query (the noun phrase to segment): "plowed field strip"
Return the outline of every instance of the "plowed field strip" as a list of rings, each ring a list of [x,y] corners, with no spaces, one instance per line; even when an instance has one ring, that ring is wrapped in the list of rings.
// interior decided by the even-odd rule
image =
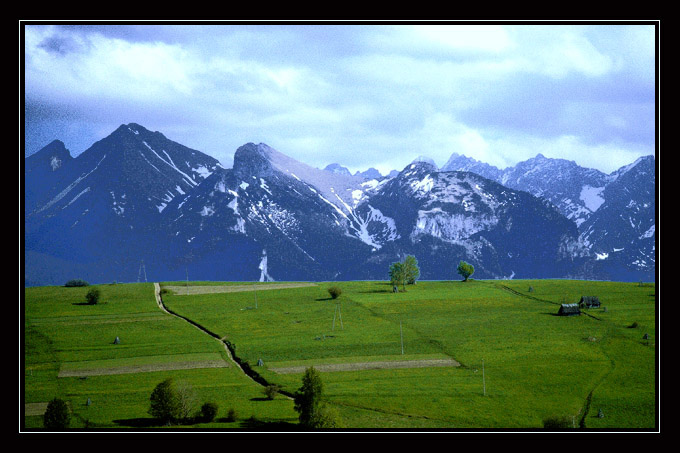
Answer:
[[[58,377],[81,377],[126,374],[131,374],[135,373],[176,370],[196,369],[203,368],[225,368],[229,365],[224,361],[218,361],[179,362],[170,363],[154,364],[91,369],[69,370],[60,370]]]
[[[167,289],[171,291],[176,295],[193,295],[204,294],[227,293],[235,292],[258,291],[293,288],[317,286],[315,283],[303,283],[289,283],[258,285],[236,285],[214,286],[163,286],[163,289]]]
[[[320,372],[355,371],[360,370],[383,369],[412,368],[441,367],[457,367],[461,365],[453,359],[430,359],[428,360],[390,361],[369,362],[313,365],[315,369]],[[308,366],[295,366],[293,367],[271,368],[270,370],[279,374],[287,374],[304,373]]]

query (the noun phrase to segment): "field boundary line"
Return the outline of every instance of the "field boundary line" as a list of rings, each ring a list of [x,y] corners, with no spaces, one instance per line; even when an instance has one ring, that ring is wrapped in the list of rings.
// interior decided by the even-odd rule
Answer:
[[[507,286],[499,284],[494,284],[494,286],[498,288],[509,292],[515,295],[532,300],[547,303],[554,305],[561,305],[561,303],[542,299],[522,293]],[[602,321],[602,319],[584,311],[580,313],[599,321]]]

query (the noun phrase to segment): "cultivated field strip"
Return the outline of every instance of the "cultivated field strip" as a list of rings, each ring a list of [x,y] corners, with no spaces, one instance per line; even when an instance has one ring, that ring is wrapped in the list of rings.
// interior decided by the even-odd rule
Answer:
[[[180,296],[183,295],[195,295],[206,294],[229,293],[235,292],[258,291],[305,287],[318,286],[314,283],[299,282],[301,283],[280,283],[257,285],[230,285],[216,286],[168,286],[164,285],[163,288],[172,291],[174,295]]]
[[[61,370],[57,376],[61,378],[68,377],[81,377],[110,375],[129,374],[148,372],[182,370],[208,368],[225,368],[229,366],[224,360],[218,361],[177,362],[170,363],[154,364],[125,366],[105,368],[87,369]]]
[[[457,367],[461,364],[452,359],[428,359],[426,360],[390,361],[360,362],[358,363],[348,363],[328,364],[314,365],[315,369],[320,372],[328,372],[351,371],[381,369],[416,368],[439,367]],[[279,374],[292,374],[305,372],[308,366],[294,366],[292,367],[271,368],[270,370]]]

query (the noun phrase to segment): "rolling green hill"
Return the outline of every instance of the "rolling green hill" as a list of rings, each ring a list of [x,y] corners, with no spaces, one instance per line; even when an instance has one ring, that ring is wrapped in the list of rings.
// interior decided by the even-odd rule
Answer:
[[[325,398],[348,428],[442,429],[541,429],[547,417],[566,417],[578,428],[652,429],[656,426],[655,287],[649,284],[556,280],[506,280],[502,281],[425,281],[407,287],[407,292],[393,293],[387,282],[337,282],[287,288],[279,282],[253,285],[248,291],[238,291],[238,285],[213,282],[192,282],[189,294],[178,287],[187,282],[161,284],[163,303],[168,309],[217,335],[233,348],[236,356],[264,379],[291,394],[300,386],[303,369],[314,365],[322,374]],[[191,427],[281,430],[298,429],[292,400],[279,393],[272,401],[264,398],[261,385],[246,377],[229,357],[221,343],[185,321],[158,309],[152,284],[99,285],[103,302],[92,306],[83,304],[87,288],[42,287],[26,289],[24,309],[25,367],[24,376],[25,427],[41,428],[40,407],[57,395],[69,403],[74,416],[71,427],[147,428],[156,426],[148,411],[150,394],[156,384],[169,376],[190,383],[200,401],[215,401],[220,408],[215,422]],[[582,316],[556,316],[560,303],[573,303],[588,295],[599,297],[603,307],[584,310]],[[333,285],[341,287],[342,295],[333,301],[326,290]],[[236,422],[225,421],[230,407],[238,413]]]

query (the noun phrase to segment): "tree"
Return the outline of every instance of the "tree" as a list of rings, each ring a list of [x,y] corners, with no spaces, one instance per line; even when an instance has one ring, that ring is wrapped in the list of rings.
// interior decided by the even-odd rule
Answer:
[[[314,421],[318,419],[321,406],[321,400],[323,389],[323,384],[320,375],[313,367],[308,367],[305,372],[302,379],[302,386],[299,388],[294,397],[294,408],[299,414],[299,420],[300,424],[306,427],[314,427]]]
[[[176,391],[173,379],[168,378],[157,385],[152,392],[150,399],[150,405],[149,414],[164,423],[173,422],[180,418],[180,400]]]
[[[207,423],[212,422],[215,418],[217,414],[218,410],[218,405],[213,402],[205,402],[201,407],[200,413],[202,421]]]
[[[95,288],[92,288],[87,292],[86,297],[87,303],[90,305],[94,305],[98,303],[100,298],[100,293],[99,289]]]
[[[67,287],[78,287],[89,286],[88,282],[80,279],[74,279],[67,281],[64,286]]]
[[[417,259],[412,255],[408,255],[403,262],[404,274],[405,280],[407,284],[415,284],[415,281],[420,277],[420,271],[418,265]]]
[[[56,397],[48,403],[46,411],[43,417],[43,423],[45,428],[60,429],[69,428],[71,416],[66,402]]]
[[[331,295],[332,299],[335,299],[340,296],[342,292],[341,288],[340,288],[336,286],[331,286],[333,287],[328,288],[328,293]]]
[[[198,406],[198,398],[194,389],[187,381],[179,381],[175,387],[175,392],[176,392],[179,404],[178,417],[179,420],[188,420],[195,414]]]
[[[464,281],[467,281],[470,276],[474,273],[474,266],[464,261],[460,261],[460,262],[457,268],[457,272],[464,278]]]
[[[389,274],[392,286],[397,286],[401,283],[404,288],[404,292],[405,290],[406,275],[405,271],[404,264],[400,262],[394,262],[390,267]]]

